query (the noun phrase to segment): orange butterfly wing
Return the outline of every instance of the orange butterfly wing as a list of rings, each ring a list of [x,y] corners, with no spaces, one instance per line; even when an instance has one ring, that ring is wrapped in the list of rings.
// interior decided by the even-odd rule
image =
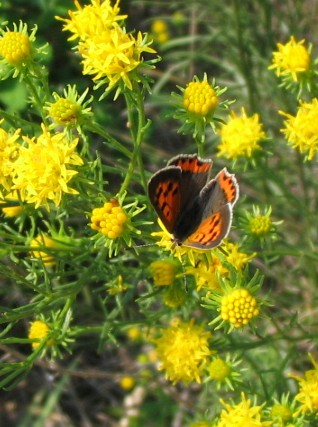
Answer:
[[[211,249],[219,245],[221,242],[228,234],[232,218],[232,211],[230,205],[224,205],[219,211],[212,214],[203,220],[196,230],[187,238],[183,244],[184,246],[193,247],[201,249]]]
[[[169,233],[172,233],[177,219],[180,213],[181,195],[181,184],[180,186],[181,168],[170,166],[158,171],[155,175],[153,175],[148,184],[148,191],[149,197],[153,206],[162,222]]]

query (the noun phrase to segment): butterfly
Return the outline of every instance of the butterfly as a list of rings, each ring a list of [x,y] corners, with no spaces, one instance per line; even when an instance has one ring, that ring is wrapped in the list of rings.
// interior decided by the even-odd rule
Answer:
[[[169,160],[166,167],[162,168],[151,177],[148,183],[148,192],[149,198],[155,210],[167,231],[172,235],[173,246],[184,246],[202,249],[210,249],[218,246],[228,234],[232,221],[232,212],[239,195],[239,189],[235,176],[229,173],[226,168],[221,170],[214,179],[209,179],[213,161],[209,159],[203,159],[194,154],[192,155],[179,155]]]

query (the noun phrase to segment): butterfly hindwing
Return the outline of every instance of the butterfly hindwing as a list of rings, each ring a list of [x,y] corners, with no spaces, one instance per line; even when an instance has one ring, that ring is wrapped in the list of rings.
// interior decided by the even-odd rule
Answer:
[[[193,247],[201,249],[211,249],[219,245],[223,239],[227,236],[230,228],[232,217],[232,210],[230,205],[226,204],[217,212],[213,213],[209,216],[204,219],[197,228],[184,242],[184,246]]]

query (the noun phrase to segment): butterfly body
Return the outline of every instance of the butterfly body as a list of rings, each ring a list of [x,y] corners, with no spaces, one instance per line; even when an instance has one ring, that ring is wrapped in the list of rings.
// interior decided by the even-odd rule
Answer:
[[[208,159],[202,159],[195,155],[181,155],[171,159],[165,167],[153,175],[148,184],[148,190],[150,201],[168,232],[172,234],[173,245],[181,245],[203,249],[210,249],[217,246],[228,233],[232,220],[232,208],[238,197],[238,186],[234,175],[229,174],[225,168],[213,179],[209,180],[212,165],[212,161]]]

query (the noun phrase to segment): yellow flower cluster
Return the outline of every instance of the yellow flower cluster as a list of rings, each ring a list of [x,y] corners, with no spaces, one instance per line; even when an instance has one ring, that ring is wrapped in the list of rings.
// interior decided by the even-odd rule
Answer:
[[[74,34],[69,39],[74,39],[79,38],[78,49],[83,58],[83,74],[94,75],[93,80],[107,79],[109,88],[111,88],[121,81],[123,81],[127,88],[132,89],[132,82],[130,78],[130,73],[138,67],[143,61],[142,52],[156,53],[150,46],[139,31],[136,38],[131,34],[127,34],[124,29],[119,25],[119,21],[125,20],[126,15],[119,15],[120,10],[118,5],[119,1],[112,7],[109,0],[107,0],[101,3],[100,0],[92,0],[90,5],[82,7],[76,2],[78,11],[74,12],[69,12],[70,19],[60,19],[65,22],[63,30],[67,30]]]
[[[31,241],[30,246],[32,250],[31,255],[35,258],[42,260],[43,264],[46,266],[52,266],[56,264],[56,262],[53,255],[45,251],[45,248],[49,248],[48,249],[57,247],[57,244],[53,239],[46,235],[39,235]]]
[[[271,219],[269,216],[265,215],[258,215],[256,216],[251,218],[249,226],[250,230],[251,233],[257,236],[262,236],[270,232],[271,229],[273,224]]]
[[[68,183],[78,172],[69,168],[69,164],[79,166],[83,164],[82,159],[74,152],[79,140],[75,139],[70,143],[64,133],[59,133],[51,135],[43,125],[42,127],[43,133],[36,138],[23,137],[27,145],[20,146],[19,155],[13,165],[14,173],[12,179],[13,184],[12,189],[18,190],[22,200],[28,203],[35,203],[36,208],[42,205],[48,205],[49,200],[53,201],[57,206],[61,203],[62,193],[77,194],[77,191],[68,187]]]
[[[253,406],[251,400],[246,398],[245,394],[243,392],[241,395],[241,402],[235,405],[228,404],[221,400],[221,402],[224,407],[221,413],[220,419],[214,427],[236,427],[240,426],[249,427],[269,427],[272,423],[268,421],[262,421],[262,406]]]
[[[31,52],[31,45],[30,40],[28,35],[20,32],[12,31],[6,31],[0,41],[0,55],[10,64],[14,66],[18,66],[26,62],[30,58]]]
[[[162,336],[156,340],[158,357],[161,364],[160,369],[166,371],[166,377],[174,383],[182,381],[186,384],[193,381],[201,383],[201,373],[208,356],[212,353],[209,347],[209,340],[211,336],[210,332],[204,330],[203,326],[194,325],[194,321],[186,322],[177,321],[162,332]]]
[[[191,81],[186,87],[184,93],[183,104],[186,110],[190,112],[204,117],[213,112],[218,103],[218,98],[216,95],[215,91],[210,84],[206,81]]]
[[[41,340],[45,339],[48,334],[50,330],[49,326],[44,322],[40,320],[35,320],[37,321],[32,322],[29,329],[28,338],[30,339],[34,339]],[[33,342],[32,344],[32,348],[35,349],[39,347],[40,346],[40,342]],[[53,344],[53,340],[49,340],[47,344],[49,346]]]
[[[167,24],[164,20],[160,19],[155,19],[152,23],[151,28],[151,32],[153,36],[155,42],[160,43],[158,44],[164,43],[169,40],[169,32]]]
[[[312,159],[318,150],[318,99],[315,98],[310,102],[301,101],[296,116],[280,111],[281,114],[287,117],[284,123],[285,127],[281,130],[288,142],[293,148],[297,148],[302,153],[306,153],[308,161]]]
[[[79,166],[83,164],[82,159],[74,152],[78,141],[76,138],[70,143],[64,133],[50,134],[46,128],[42,124],[42,134],[32,138],[25,136],[23,138],[25,145],[20,144],[17,140],[20,136],[20,130],[16,130],[13,135],[9,135],[5,130],[0,128],[0,193],[7,192],[13,192],[18,193],[21,200],[30,203],[34,203],[36,208],[43,205],[48,206],[48,201],[53,201],[56,206],[60,204],[63,193],[76,194],[78,192],[68,186],[69,181],[79,172],[70,169],[70,165],[74,165]]]
[[[299,385],[299,393],[295,396],[295,400],[300,403],[300,407],[298,412],[305,414],[313,413],[318,415],[318,363],[314,359],[310,353],[309,355],[310,359],[315,369],[307,370],[305,373],[304,379],[295,375],[289,375],[298,381]]]
[[[77,120],[80,109],[80,107],[77,103],[65,98],[59,98],[58,100],[50,105],[49,114],[57,125],[65,126],[76,122]]]
[[[150,268],[153,278],[154,284],[157,286],[164,286],[171,285],[174,281],[176,273],[176,267],[174,263],[172,261],[168,260],[157,260],[159,261],[155,261],[150,264]]]
[[[307,48],[303,45],[306,40],[302,40],[299,42],[297,42],[294,36],[291,36],[289,41],[285,44],[278,43],[277,46],[278,50],[273,53],[273,62],[269,69],[274,69],[277,76],[291,76],[294,81],[298,81],[300,75],[308,70],[310,65],[310,53]]]
[[[256,300],[250,293],[247,289],[236,289],[223,297],[221,303],[221,318],[231,323],[235,328],[239,328],[248,324],[253,317],[259,315],[259,311]]]
[[[215,359],[209,364],[208,369],[209,374],[210,378],[216,381],[222,381],[229,377],[231,371],[231,367],[230,366],[224,359],[218,357]]]
[[[121,206],[119,206],[118,201],[113,199],[104,204],[103,207],[95,208],[92,213],[91,220],[91,228],[95,230],[104,235],[110,239],[115,239],[121,236],[124,230],[125,224],[127,223],[128,219],[127,215]]]
[[[260,141],[265,138],[265,134],[263,130],[263,126],[259,119],[259,114],[254,114],[248,118],[244,108],[241,111],[241,116],[237,116],[234,112],[231,112],[228,122],[223,125],[219,131],[221,141],[218,147],[218,156],[223,156],[229,159],[235,159],[242,156],[245,157],[251,157],[255,150],[260,149]]]

